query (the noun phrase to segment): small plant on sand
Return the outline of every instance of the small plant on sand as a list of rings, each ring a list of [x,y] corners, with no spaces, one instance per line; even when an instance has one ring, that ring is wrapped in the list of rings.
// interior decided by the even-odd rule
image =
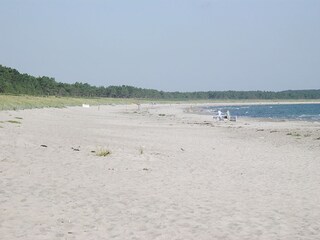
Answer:
[[[95,151],[95,155],[101,157],[105,157],[111,154],[111,151],[110,151],[106,149],[100,148],[102,149],[97,149],[99,150]]]
[[[290,132],[286,134],[288,135],[296,137],[298,137],[302,136],[298,133],[294,132]]]
[[[6,122],[17,124],[21,124],[21,122],[19,121],[14,120],[10,120]]]
[[[141,156],[144,152],[144,146],[140,146],[139,148],[139,152]]]

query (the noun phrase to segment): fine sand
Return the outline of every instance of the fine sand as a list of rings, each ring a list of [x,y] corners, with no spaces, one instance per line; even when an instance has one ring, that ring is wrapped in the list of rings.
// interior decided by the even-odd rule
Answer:
[[[142,105],[140,110],[134,105],[88,107],[77,107],[58,109],[41,109],[0,112],[0,239],[42,240],[47,239],[184,239],[210,240],[215,239],[269,239],[320,239],[320,122],[276,121],[241,119],[237,122],[218,122],[210,116],[193,114],[194,107],[183,105]],[[96,156],[103,149],[112,153],[105,156]]]

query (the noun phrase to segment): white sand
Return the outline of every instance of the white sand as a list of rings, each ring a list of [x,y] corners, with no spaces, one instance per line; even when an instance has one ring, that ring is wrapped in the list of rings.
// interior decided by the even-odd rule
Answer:
[[[320,139],[320,124],[309,122],[272,122],[242,119],[237,122],[218,122],[207,116],[183,113],[183,105],[143,105],[141,112],[136,112],[136,105],[126,106],[111,106],[83,108],[49,109],[0,112],[0,147],[0,239],[184,239],[289,239],[320,239]],[[99,157],[91,152],[103,147],[113,152],[108,157]],[[20,120],[21,124],[9,123],[8,120]],[[292,136],[296,133],[302,136]]]

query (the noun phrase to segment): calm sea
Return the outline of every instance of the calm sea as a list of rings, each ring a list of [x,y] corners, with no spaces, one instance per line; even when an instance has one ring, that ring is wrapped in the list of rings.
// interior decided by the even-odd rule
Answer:
[[[203,109],[205,114],[211,114],[215,115],[219,110],[224,113],[229,110],[231,116],[244,117],[260,118],[281,119],[301,120],[320,121],[320,104],[273,104],[271,105],[244,105],[224,106],[206,107]]]

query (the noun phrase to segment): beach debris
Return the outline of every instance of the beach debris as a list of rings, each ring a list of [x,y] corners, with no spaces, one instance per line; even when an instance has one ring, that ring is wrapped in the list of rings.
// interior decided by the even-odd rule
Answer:
[[[210,126],[214,127],[215,126],[210,123],[211,122],[204,121],[206,122],[194,122],[188,123],[186,124],[195,125],[201,125]]]
[[[80,146],[77,148],[72,147],[70,148],[74,151],[80,151]]]
[[[153,152],[155,153],[151,153],[151,155],[161,155],[161,153],[157,152]]]
[[[47,145],[41,144],[43,145],[39,145],[42,147],[47,148]]]
[[[162,113],[158,114],[158,116],[162,116],[162,117],[167,115],[165,114]]]
[[[257,129],[256,131],[258,132],[259,131],[264,131],[264,129]]]
[[[185,149],[183,148],[179,148],[182,150],[180,151],[185,151]]]
[[[196,124],[209,126],[214,126],[209,122],[206,121],[202,123],[193,123]]]
[[[149,171],[151,169],[145,168],[141,169],[144,171]]]
[[[91,153],[95,153],[97,151],[92,150]]]
[[[279,131],[276,130],[271,130],[270,133],[275,133]]]
[[[91,106],[88,104],[82,104],[82,107],[85,108],[89,108]]]
[[[317,138],[316,139],[316,140],[320,140],[320,137],[319,137]]]

